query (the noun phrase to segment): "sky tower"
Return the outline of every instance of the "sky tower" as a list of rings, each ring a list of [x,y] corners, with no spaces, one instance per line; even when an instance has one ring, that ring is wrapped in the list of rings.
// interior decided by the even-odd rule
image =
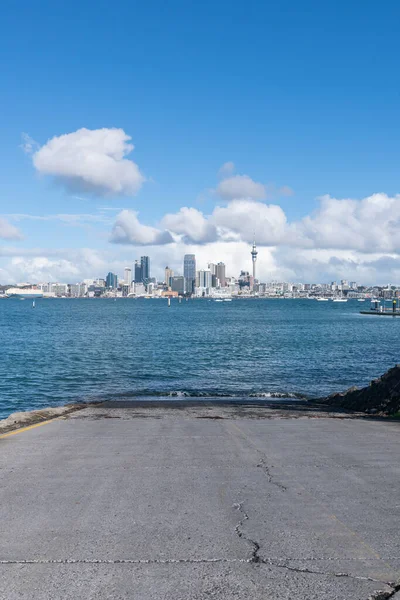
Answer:
[[[253,267],[253,280],[257,279],[256,278],[256,264],[258,252],[256,246],[255,239],[254,239],[252,248],[251,252]]]

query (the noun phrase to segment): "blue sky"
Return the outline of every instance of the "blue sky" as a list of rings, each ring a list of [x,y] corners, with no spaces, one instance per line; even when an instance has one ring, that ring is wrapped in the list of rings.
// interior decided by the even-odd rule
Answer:
[[[302,2],[130,2],[122,1],[18,2],[5,0],[0,7],[0,50],[2,58],[0,197],[3,231],[0,248],[0,284],[7,278],[74,277],[89,276],[90,269],[117,268],[144,252],[154,257],[154,268],[160,272],[165,261],[177,264],[185,251],[193,250],[204,263],[218,251],[236,276],[239,268],[249,268],[247,256],[240,262],[252,225],[258,228],[265,277],[290,278],[351,276],[372,281],[376,273],[400,281],[396,260],[400,245],[398,230],[399,115],[398,44],[400,8],[397,2],[386,2],[384,8],[372,1]],[[79,185],[80,174],[68,173],[68,182],[74,181],[74,191],[52,162],[35,168],[33,156],[53,138],[84,129],[92,131],[122,129],[136,148],[124,158],[135,163],[146,180],[137,190],[116,191]],[[242,174],[265,186],[264,197],[220,195],[218,170],[226,162],[235,163],[225,180]],[[207,233],[191,235],[189,222],[174,230],[165,226],[164,214],[177,214],[183,206],[195,208],[207,222]],[[138,211],[139,225],[171,230],[173,242],[160,244],[133,228],[128,211]],[[229,222],[229,211],[238,213],[238,203],[244,202],[239,211],[248,221],[245,231]],[[21,132],[27,133],[36,143],[28,155],[21,147]],[[277,211],[266,214],[261,205],[279,206],[290,228],[285,228]],[[91,214],[79,222],[48,216]],[[80,249],[93,251],[94,264],[82,260]],[[369,238],[368,217],[371,212],[373,225],[381,227]],[[227,208],[223,220],[212,216],[216,207]],[[329,208],[321,208],[320,196],[331,196]],[[112,235],[116,219],[125,234]],[[378,193],[387,194],[378,200],[367,201]],[[363,204],[343,205],[347,198]],[[47,259],[46,270],[34,267]],[[47,217],[45,221],[30,219],[29,215]],[[351,220],[350,230],[340,234]]]

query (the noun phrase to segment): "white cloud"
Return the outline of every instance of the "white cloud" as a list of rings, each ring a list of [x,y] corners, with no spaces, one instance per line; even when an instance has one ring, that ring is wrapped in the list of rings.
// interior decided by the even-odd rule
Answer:
[[[136,195],[145,180],[136,163],[125,158],[135,147],[130,143],[131,137],[125,133],[123,129],[104,129],[90,130],[83,128],[71,133],[54,137],[33,154],[33,164],[39,173],[52,176],[60,183],[70,190],[101,195]]]
[[[79,282],[84,278],[99,277],[104,277],[110,269],[116,272],[122,272],[124,265],[114,257],[105,252],[97,251],[89,248],[69,249],[45,249],[41,248],[17,250],[16,248],[0,248],[0,284],[15,283],[23,281],[34,283],[56,281],[68,283]]]
[[[215,226],[209,222],[202,212],[194,208],[182,207],[178,213],[172,214],[166,214],[161,221],[162,226],[174,233],[183,235],[186,242],[191,243],[205,243],[215,241],[218,236]]]
[[[400,195],[390,197],[382,193],[377,193],[361,200],[347,199],[337,199],[327,196],[320,198],[320,206],[313,214],[305,217],[299,222],[293,223],[291,229],[299,245],[317,248],[346,249],[354,249],[369,253],[376,252],[395,252],[400,251]]]
[[[145,251],[151,258],[153,275],[161,278],[166,263],[181,273],[183,256],[187,251],[196,254],[199,269],[205,268],[209,262],[224,261],[229,275],[237,276],[241,269],[251,270],[250,246],[255,232],[259,253],[257,267],[260,278],[265,281],[273,279],[313,282],[350,279],[363,283],[400,283],[400,196],[391,197],[384,194],[376,194],[360,200],[323,197],[316,211],[298,220],[289,222],[281,206],[245,199],[235,199],[222,206],[215,207],[211,214],[206,214],[195,208],[183,207],[176,214],[167,213],[156,227],[141,223],[136,212],[124,209],[116,217],[110,240],[116,244],[130,244],[129,251],[115,245],[101,253],[89,249],[63,250],[7,247],[3,244],[0,248],[0,280],[10,282],[25,280],[37,281],[50,279],[74,281],[84,277],[104,276],[110,269],[121,275],[124,267]],[[72,224],[77,220],[109,219],[109,215],[62,215],[34,216],[18,215],[22,218],[58,219]],[[0,235],[5,231],[4,222],[10,239],[19,235],[17,230],[0,216]]]
[[[26,133],[22,133],[21,136],[22,142],[20,146],[25,153],[27,154],[31,154],[39,146],[35,140]]]
[[[226,230],[239,234],[241,239],[247,242],[252,242],[255,236],[258,244],[269,246],[279,244],[285,239],[287,228],[286,216],[283,210],[278,205],[267,205],[263,203],[250,200],[234,200],[225,207],[216,207],[213,212],[211,219],[212,223]]]
[[[138,219],[138,212],[127,210],[123,210],[117,217],[109,240],[113,243],[143,245],[158,245],[167,244],[173,242],[173,238],[169,232],[156,229],[156,228],[141,224]]]
[[[235,167],[234,163],[232,161],[228,161],[223,164],[220,168],[218,172],[218,176],[221,178],[225,178],[234,173]]]
[[[253,181],[248,175],[234,175],[234,176],[224,179],[219,183],[216,189],[216,193],[224,200],[241,199],[261,199],[265,198],[266,192],[265,186],[263,184]]]
[[[383,253],[400,252],[400,196],[390,197],[384,194],[377,194],[360,200],[345,199],[341,200],[328,197],[321,198],[319,208],[313,213],[298,221],[288,222],[285,212],[280,206],[247,199],[236,199],[223,206],[216,206],[209,216],[194,208],[184,207],[174,214],[168,213],[160,220],[162,230],[140,224],[136,214],[125,210],[118,216],[116,224],[117,228],[111,240],[119,242],[123,239],[125,243],[162,244],[171,243],[171,237],[166,234],[165,230],[170,231],[173,237],[184,242],[205,244],[216,241],[244,241],[250,244],[255,236],[258,245],[313,249],[356,250],[365,253]]]
[[[0,217],[0,239],[13,240],[23,239],[23,236],[19,229],[18,229],[7,220],[7,219]]]
[[[9,269],[17,282],[21,280],[30,282],[51,281],[63,281],[65,278],[68,282],[75,280],[79,275],[79,267],[68,260],[63,259],[53,260],[43,256],[30,258],[16,257],[12,259]]]

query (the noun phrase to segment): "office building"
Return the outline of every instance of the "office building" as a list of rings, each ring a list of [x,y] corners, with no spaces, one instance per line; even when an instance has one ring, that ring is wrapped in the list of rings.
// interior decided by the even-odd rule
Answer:
[[[225,287],[226,285],[226,267],[224,263],[223,262],[219,262],[216,266],[216,270],[215,274],[217,279],[219,283],[219,287]]]
[[[125,285],[130,287],[132,283],[132,270],[128,267],[126,267],[124,271],[124,283]]]
[[[183,295],[185,292],[185,278],[182,276],[173,276],[171,279],[171,290],[178,293],[179,294]]]
[[[203,288],[211,288],[212,286],[212,274],[210,270],[200,270],[198,273],[198,287]]]
[[[147,282],[150,278],[150,258],[147,256],[142,256],[141,259],[141,268],[142,280],[143,282]]]
[[[110,289],[117,289],[118,284],[118,280],[117,275],[111,272],[109,272],[106,278],[106,287]]]
[[[192,294],[194,290],[196,279],[196,262],[194,254],[186,254],[184,257],[184,271],[185,289],[185,293]]]
[[[143,281],[142,270],[141,264],[136,259],[134,267],[134,282],[136,283],[140,283]]]
[[[171,285],[171,279],[174,275],[174,271],[167,266],[166,265],[165,272],[165,283],[167,287],[170,287]]]

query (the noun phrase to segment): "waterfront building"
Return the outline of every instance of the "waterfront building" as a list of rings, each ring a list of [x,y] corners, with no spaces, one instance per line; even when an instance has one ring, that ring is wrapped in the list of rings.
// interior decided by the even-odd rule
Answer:
[[[142,269],[141,265],[138,260],[135,261],[134,270],[134,282],[137,283],[141,283],[143,280]]]
[[[132,271],[129,267],[125,267],[124,274],[124,285],[130,287],[132,283]]]
[[[186,254],[184,257],[184,275],[183,275],[185,283],[185,292],[191,294],[194,290],[196,279],[196,260],[194,254]]]
[[[50,283],[48,287],[48,292],[56,296],[67,296],[69,291],[69,287],[67,283],[60,283],[56,282],[58,283]]]
[[[107,275],[106,280],[106,287],[110,289],[117,289],[118,285],[118,280],[117,275],[111,272],[110,271]]]
[[[240,290],[246,289],[252,289],[253,287],[254,280],[252,276],[250,276],[249,272],[245,271],[241,271],[238,281],[239,286]]]
[[[167,265],[165,268],[165,283],[168,288],[171,287],[171,279],[174,275],[174,271],[170,268]]]
[[[134,286],[133,287],[134,294],[137,296],[143,296],[146,294],[146,290],[145,285],[141,282],[135,282]]]
[[[69,287],[69,295],[72,297],[80,297],[81,295],[81,284],[70,284]]]
[[[146,256],[142,256],[141,259],[141,270],[142,280],[143,282],[147,282],[150,278],[150,257]]]
[[[216,288],[218,284],[216,273],[216,269],[217,265],[213,263],[209,263],[208,266],[208,268],[211,273],[211,287]]]
[[[183,295],[185,292],[185,278],[182,276],[173,276],[171,279],[171,290],[178,293],[179,294]]]
[[[216,265],[216,269],[215,274],[217,279],[219,283],[218,282],[219,287],[225,287],[226,285],[226,267],[224,263],[220,262]]]
[[[212,272],[209,270],[200,270],[198,273],[198,287],[207,289],[212,287]]]

